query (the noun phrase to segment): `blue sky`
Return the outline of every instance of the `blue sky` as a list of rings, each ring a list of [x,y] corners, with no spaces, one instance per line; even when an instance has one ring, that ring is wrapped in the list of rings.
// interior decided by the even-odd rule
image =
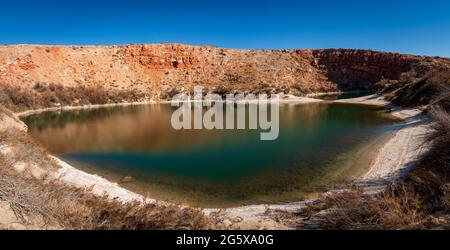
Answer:
[[[258,49],[321,48],[360,48],[426,55],[450,56],[450,1],[441,0],[411,1],[363,1],[342,0],[338,1],[243,1],[232,0],[224,1],[177,0],[163,1],[140,1],[136,0],[120,1],[96,1],[78,0],[55,1],[43,0],[39,1],[5,0],[0,4],[0,44],[15,44],[19,43],[76,45],[147,43],[183,43],[199,45],[212,45],[231,48]]]

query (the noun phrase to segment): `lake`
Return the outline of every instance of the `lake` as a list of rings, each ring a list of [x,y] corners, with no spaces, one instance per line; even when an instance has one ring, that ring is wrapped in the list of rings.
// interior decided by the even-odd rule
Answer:
[[[278,139],[271,141],[260,141],[260,130],[174,130],[169,122],[175,108],[167,104],[160,104],[50,112],[30,116],[23,118],[29,129],[29,133],[48,149],[50,153],[84,171],[100,175],[136,192],[158,199],[204,207],[226,207],[249,204],[290,202],[313,196],[315,192],[351,181],[367,171],[378,147],[389,138],[400,124],[384,107],[324,102],[307,104],[281,104],[280,109],[280,127]]]

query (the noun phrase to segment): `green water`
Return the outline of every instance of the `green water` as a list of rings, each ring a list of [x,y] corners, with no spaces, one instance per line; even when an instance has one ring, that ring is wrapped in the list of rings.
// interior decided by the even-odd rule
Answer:
[[[346,99],[359,97],[364,96],[371,94],[372,94],[372,91],[364,90],[357,90],[353,91],[348,91],[340,93],[330,94],[322,95],[315,97],[314,98],[326,100],[331,100]]]
[[[99,174],[114,181],[127,180],[120,185],[150,197],[198,206],[223,207],[247,204],[288,202],[301,199],[320,189],[347,181],[366,171],[375,148],[397,128],[398,122],[383,108],[364,105],[318,103],[298,105],[285,104],[280,107],[280,126],[279,139],[272,141],[259,141],[260,130],[174,130],[169,123],[174,108],[167,105],[147,105],[45,113],[24,118],[30,133],[52,153],[73,165],[88,172]]]

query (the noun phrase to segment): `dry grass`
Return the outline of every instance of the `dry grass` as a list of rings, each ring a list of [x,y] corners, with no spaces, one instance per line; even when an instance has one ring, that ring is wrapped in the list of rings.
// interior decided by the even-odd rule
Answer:
[[[94,86],[86,86],[82,85],[77,87],[65,87],[61,84],[47,83],[37,83],[31,88],[30,88],[5,84],[0,84],[0,104],[4,105],[7,108],[16,111],[22,111],[32,109],[62,106],[72,106],[94,104],[99,104],[140,101],[144,99],[145,95],[137,90],[108,90],[102,86],[98,85]]]
[[[450,100],[450,87],[449,79],[450,75],[448,71],[443,71],[441,75],[436,75],[436,72],[425,74],[425,78],[417,79],[408,86],[394,90],[396,96],[393,100],[406,104],[414,103],[419,96],[429,104],[428,114],[436,121],[435,132],[429,135],[430,140],[433,140],[433,146],[420,162],[404,179],[392,184],[383,192],[373,195],[368,194],[358,187],[353,187],[347,191],[322,197],[315,203],[294,216],[298,222],[297,227],[302,228],[312,223],[316,223],[315,228],[330,229],[434,229],[438,228],[450,229],[450,114],[447,106]],[[423,96],[427,94],[435,93],[431,96]],[[404,77],[409,79],[412,74]],[[429,92],[425,89],[434,91]]]
[[[61,227],[67,229],[200,229],[208,227],[208,222],[199,210],[188,208],[183,208],[173,205],[142,204],[141,202],[125,203],[105,197],[95,196],[88,190],[71,187],[57,181],[39,180],[26,173],[18,173],[0,162],[0,200],[7,201],[19,220],[26,225],[35,223],[37,217],[43,222],[42,227],[49,226]]]
[[[41,190],[32,187],[18,178],[17,173],[7,172],[3,166],[4,164],[0,162],[2,166],[0,170],[0,200],[8,202],[18,221],[25,225],[37,224],[36,223],[38,217],[41,224],[37,226],[44,227],[50,225],[57,225],[56,221],[44,200],[40,199],[40,196],[33,194],[39,193]]]
[[[0,154],[0,200],[8,202],[20,223],[24,225],[31,225],[42,228],[91,229],[201,229],[208,228],[210,223],[199,209],[185,208],[175,205],[153,204],[145,204],[141,202],[123,203],[117,200],[113,200],[105,196],[101,197],[94,195],[90,190],[72,187],[52,178],[47,174],[42,175],[38,178],[29,171],[18,172],[14,169],[14,165],[20,162],[38,166],[44,170],[52,171],[56,167],[46,151],[35,142],[23,131],[13,129],[0,132],[0,145],[7,145],[14,148],[14,154]],[[11,115],[9,112],[5,113],[0,111],[0,115]]]
[[[433,104],[442,106],[447,112],[450,111],[450,69],[446,68],[447,69],[433,69],[425,73],[418,73],[414,70],[402,74],[399,80],[385,80],[378,83],[378,87],[382,89],[381,92],[385,94],[388,100],[398,105],[405,106],[412,106]]]
[[[384,192],[374,195],[366,194],[360,187],[354,187],[347,191],[322,197],[315,204],[295,215],[302,219],[298,225],[301,229],[313,221],[317,223],[316,227],[324,229],[428,229],[443,228],[450,229],[450,153],[449,140],[436,143],[430,152],[415,169],[411,171],[405,179],[389,186]]]
[[[57,168],[54,162],[48,155],[48,151],[44,148],[39,145],[39,143],[22,131],[10,130],[0,132],[0,144],[5,143],[15,148],[15,154],[4,160],[1,164],[5,164],[12,165],[18,162],[32,162],[37,165],[44,169],[53,169]]]

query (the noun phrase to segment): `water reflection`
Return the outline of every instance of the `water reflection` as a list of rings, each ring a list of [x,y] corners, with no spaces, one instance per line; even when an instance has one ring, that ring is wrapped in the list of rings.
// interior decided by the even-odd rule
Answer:
[[[169,123],[174,108],[167,105],[148,105],[73,111],[53,112],[27,117],[25,121],[29,127],[30,133],[48,148],[50,152],[85,170],[103,175],[116,181],[126,176],[132,177],[133,181],[123,184],[131,189],[157,198],[206,206],[222,206],[266,202],[278,202],[295,200],[316,189],[349,178],[362,169],[361,162],[368,160],[367,149],[383,139],[395,125],[396,120],[382,108],[362,105],[316,103],[305,105],[283,104],[280,108],[280,135],[276,141],[259,141],[259,130],[174,130]]]

